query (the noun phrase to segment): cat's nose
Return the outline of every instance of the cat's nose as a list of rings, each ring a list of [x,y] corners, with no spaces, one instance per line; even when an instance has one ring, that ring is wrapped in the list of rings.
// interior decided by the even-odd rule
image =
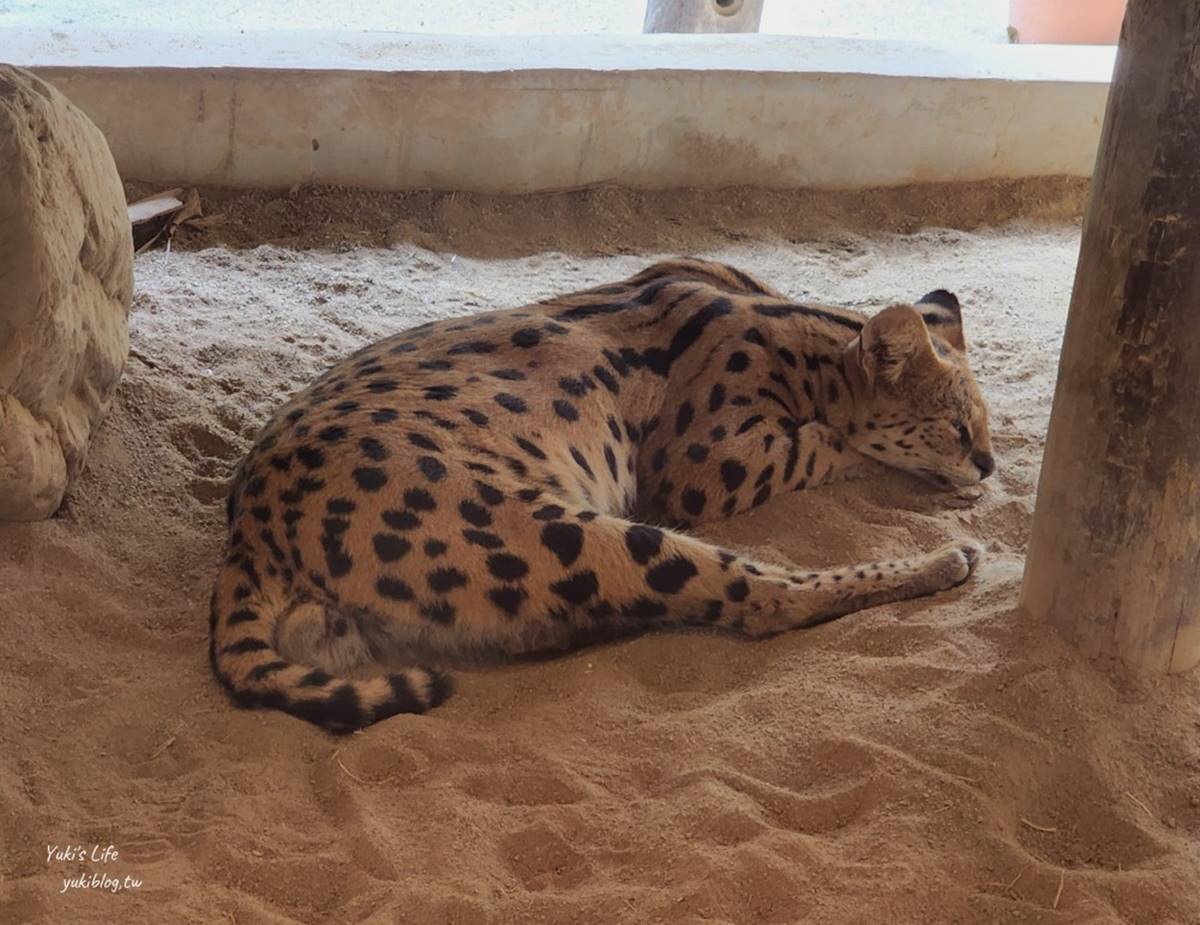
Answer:
[[[992,454],[984,451],[975,451],[971,457],[972,462],[979,470],[981,474],[981,479],[985,479],[991,475],[995,469],[995,462]]]

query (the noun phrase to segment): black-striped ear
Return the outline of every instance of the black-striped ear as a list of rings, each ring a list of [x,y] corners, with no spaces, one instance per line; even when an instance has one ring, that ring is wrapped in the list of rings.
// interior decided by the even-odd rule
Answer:
[[[925,295],[915,304],[930,332],[939,336],[952,346],[960,350],[965,350],[965,340],[962,327],[960,305],[956,296],[947,290],[937,289]]]

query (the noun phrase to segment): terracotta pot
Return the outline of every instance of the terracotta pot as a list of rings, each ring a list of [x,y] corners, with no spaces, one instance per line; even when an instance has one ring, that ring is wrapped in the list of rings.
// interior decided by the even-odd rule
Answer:
[[[1073,44],[1090,44],[1105,45],[1117,43],[1127,0],[1010,0],[1010,30],[1015,33],[1013,40],[1022,43]]]

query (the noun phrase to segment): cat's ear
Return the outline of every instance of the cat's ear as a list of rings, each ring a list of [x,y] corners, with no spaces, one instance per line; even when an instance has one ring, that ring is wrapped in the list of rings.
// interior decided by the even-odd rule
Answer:
[[[908,372],[934,370],[941,364],[922,315],[915,307],[907,305],[893,305],[876,314],[865,323],[860,336],[857,353],[857,363],[868,385],[873,388],[894,385]]]
[[[962,325],[960,304],[955,294],[943,289],[938,289],[924,295],[916,304],[917,309],[921,312],[922,318],[932,334],[939,336],[953,347],[964,352],[966,348]]]

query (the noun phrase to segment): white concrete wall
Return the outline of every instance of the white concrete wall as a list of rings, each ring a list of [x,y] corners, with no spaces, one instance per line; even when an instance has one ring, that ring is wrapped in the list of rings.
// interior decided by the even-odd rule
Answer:
[[[1091,175],[1112,64],[1113,49],[983,46],[957,49],[782,37],[605,37],[498,39],[320,33],[185,36],[166,33],[50,36],[0,29],[0,60],[32,67],[78,103],[105,130],[123,175],[150,181],[280,187],[312,182],[390,189],[428,188],[521,193],[608,182],[648,188],[733,186],[838,188],[1037,175]]]

